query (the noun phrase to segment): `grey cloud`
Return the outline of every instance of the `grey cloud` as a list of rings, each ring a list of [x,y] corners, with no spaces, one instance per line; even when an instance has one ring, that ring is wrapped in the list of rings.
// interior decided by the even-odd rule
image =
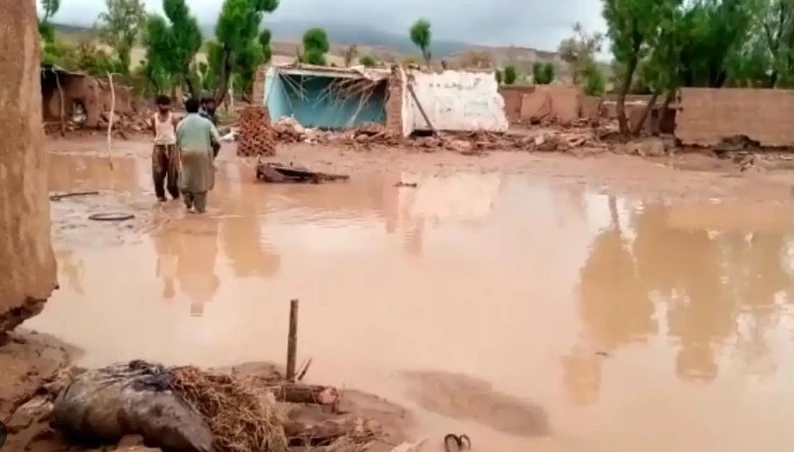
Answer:
[[[282,0],[281,6],[268,20],[295,20],[323,23],[365,24],[370,27],[397,33],[405,33],[410,24],[419,17],[427,18],[432,24],[434,35],[437,39],[449,39],[489,45],[515,45],[551,50],[556,49],[560,40],[570,35],[572,23],[581,21],[588,30],[604,31],[600,0],[550,0],[544,1],[522,0],[349,0],[331,3],[326,0]],[[97,15],[104,7],[104,0],[62,0],[61,11],[55,16],[56,21],[89,25],[93,23]],[[211,22],[220,10],[222,0],[186,0],[202,23]],[[147,8],[153,11],[161,11],[161,3],[156,0],[146,0]]]

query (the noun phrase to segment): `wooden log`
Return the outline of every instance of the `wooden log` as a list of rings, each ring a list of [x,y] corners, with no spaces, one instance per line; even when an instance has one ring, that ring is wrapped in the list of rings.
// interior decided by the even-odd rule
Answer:
[[[427,440],[429,438],[424,438],[415,442],[404,442],[394,447],[390,452],[414,452],[418,451],[421,447]]]
[[[363,442],[369,439],[373,439],[379,431],[378,424],[373,421],[361,418],[348,418],[346,419],[332,419],[324,421],[311,423],[297,420],[292,420],[285,422],[284,427],[285,434],[291,445],[307,445],[318,446],[327,445],[342,437],[348,437],[359,439]]]
[[[298,320],[298,306],[299,302],[296,298],[290,301],[290,314],[289,321],[288,342],[287,353],[286,376],[287,380],[293,382],[295,381],[296,371],[297,336]]]
[[[277,401],[284,402],[304,404],[335,405],[340,399],[339,391],[336,388],[327,386],[302,384],[300,383],[286,383],[275,386],[270,386],[267,388],[269,392],[273,393]]]

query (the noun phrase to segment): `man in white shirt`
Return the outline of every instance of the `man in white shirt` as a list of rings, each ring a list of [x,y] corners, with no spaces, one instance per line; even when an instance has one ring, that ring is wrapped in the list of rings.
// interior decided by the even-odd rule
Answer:
[[[157,113],[153,116],[151,125],[154,135],[154,144],[152,156],[152,170],[156,196],[159,201],[166,202],[165,186],[173,199],[177,199],[181,196],[178,184],[180,165],[179,157],[176,146],[177,142],[175,127],[177,121],[171,110],[171,99],[167,96],[162,95],[157,97]]]

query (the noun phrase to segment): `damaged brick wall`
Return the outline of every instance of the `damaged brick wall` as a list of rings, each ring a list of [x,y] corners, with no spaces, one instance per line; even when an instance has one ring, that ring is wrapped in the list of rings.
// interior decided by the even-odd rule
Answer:
[[[536,87],[534,92],[522,95],[520,116],[522,122],[552,122],[564,125],[572,123],[580,117],[580,102],[583,95],[580,87],[572,86],[541,85]]]
[[[794,145],[794,90],[729,88],[716,89],[708,88],[682,88],[680,92],[679,109],[676,116],[676,136],[685,145],[711,146],[720,142],[723,137],[738,135],[745,135],[767,147],[790,147]]]
[[[398,66],[392,66],[392,74],[389,79],[388,85],[387,98],[385,106],[386,114],[386,128],[390,131],[401,136],[403,135],[403,120],[402,116],[403,98],[403,76]]]
[[[48,194],[46,157],[43,148],[42,111],[39,57],[40,49],[37,15],[34,1],[0,1],[0,74],[4,75],[0,88],[0,128],[3,138],[0,143],[0,257],[0,334],[14,328],[26,319],[39,313],[56,285],[56,266],[50,238],[50,216]]]
[[[584,96],[581,98],[580,111],[580,116],[591,122],[598,121],[605,113],[603,106],[604,102],[604,98],[593,96]]]
[[[264,103],[266,74],[268,69],[268,65],[260,65],[257,69],[255,73],[255,77],[253,85],[252,94],[252,105],[262,106]]]
[[[535,85],[501,85],[499,88],[499,92],[502,96],[504,100],[505,110],[505,114],[510,124],[520,123],[521,119],[522,95],[535,92]]]

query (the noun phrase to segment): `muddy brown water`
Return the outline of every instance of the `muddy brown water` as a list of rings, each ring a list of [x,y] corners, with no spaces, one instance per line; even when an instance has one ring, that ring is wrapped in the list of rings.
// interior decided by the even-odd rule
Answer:
[[[289,299],[300,298],[299,355],[314,357],[309,379],[377,393],[417,412],[417,436],[429,435],[437,445],[445,432],[467,433],[477,450],[522,451],[784,451],[794,440],[787,422],[794,414],[794,354],[794,217],[791,203],[711,199],[687,203],[655,196],[611,197],[580,184],[552,185],[527,175],[469,172],[437,176],[413,176],[418,188],[399,188],[383,175],[363,176],[348,184],[312,186],[266,186],[252,183],[250,166],[222,161],[207,216],[186,215],[178,202],[155,205],[146,158],[117,158],[111,171],[107,159],[82,155],[52,155],[50,171],[52,190],[99,189],[101,195],[51,203],[61,286],[40,315],[25,324],[85,349],[81,364],[94,365],[136,358],[216,367],[255,360],[284,361]],[[118,224],[86,221],[86,214],[102,210],[134,211],[137,220]]]

